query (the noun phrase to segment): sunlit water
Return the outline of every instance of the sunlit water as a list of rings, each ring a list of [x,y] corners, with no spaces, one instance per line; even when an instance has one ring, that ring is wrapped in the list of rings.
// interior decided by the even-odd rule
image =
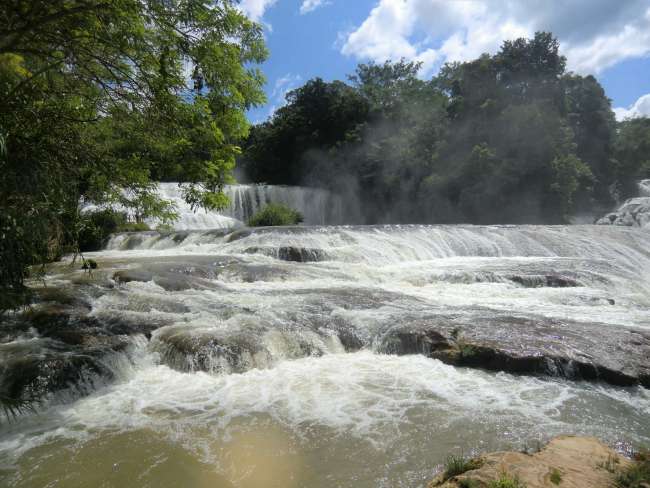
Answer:
[[[36,414],[28,414],[0,427],[0,485],[16,487],[177,487],[423,487],[449,453],[529,447],[558,433],[594,434],[618,448],[650,443],[650,393],[642,387],[618,388],[603,384],[520,376],[454,367],[420,356],[394,356],[378,353],[378,343],[393,326],[442,316],[464,321],[514,317],[650,330],[650,233],[640,229],[589,226],[559,227],[390,226],[280,229],[232,234],[205,231],[164,236],[151,233],[115,236],[103,252],[89,255],[101,264],[93,279],[62,264],[51,269],[47,281],[54,286],[73,287],[91,303],[93,317],[159,324],[150,338],[134,336],[127,351],[104,358],[116,377],[110,384],[95,385],[87,397],[58,393]],[[531,281],[551,273],[573,278],[580,285],[566,288],[522,286],[513,276]],[[111,279],[115,270],[147,272],[141,279],[107,288],[98,284]],[[304,248],[317,262],[288,262],[278,259],[285,248]],[[358,350],[352,353],[341,338],[351,336]],[[226,361],[227,353],[237,356],[237,362]]]

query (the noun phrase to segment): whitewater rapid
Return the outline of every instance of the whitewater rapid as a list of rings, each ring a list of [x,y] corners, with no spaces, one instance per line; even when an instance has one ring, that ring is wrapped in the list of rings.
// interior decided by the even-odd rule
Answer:
[[[520,350],[555,352],[581,361],[584,353],[613,366],[628,359],[620,350],[628,336],[640,341],[650,333],[650,231],[612,226],[413,226],[397,225],[198,230],[167,233],[150,232],[113,235],[105,250],[86,255],[100,264],[92,277],[66,262],[49,267],[47,285],[70,293],[90,306],[86,320],[103,334],[116,334],[125,344],[100,358],[109,379],[90,378],[81,388],[57,391],[47,398],[38,414],[25,414],[13,423],[0,425],[0,482],[11,487],[44,486],[56,480],[61,486],[254,487],[272,479],[281,487],[424,487],[447,454],[509,448],[521,449],[559,433],[592,434],[623,450],[650,442],[650,392],[641,385],[623,387],[553,375],[518,375],[450,365],[408,350],[396,351],[396,339],[413,330],[450,332]],[[16,351],[60,350],[35,330],[21,329],[21,334],[0,345],[0,356]],[[84,341],[95,345],[100,334]]]

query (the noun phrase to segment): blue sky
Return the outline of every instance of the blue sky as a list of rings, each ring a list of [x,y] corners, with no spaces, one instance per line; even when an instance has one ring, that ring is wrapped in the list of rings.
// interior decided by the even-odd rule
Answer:
[[[603,85],[619,118],[650,114],[650,0],[241,0],[241,7],[250,17],[264,25],[270,56],[262,68],[267,78],[268,105],[253,110],[248,114],[253,122],[263,121],[278,107],[283,105],[285,93],[317,75],[327,80],[346,78],[359,62],[405,58],[424,62],[422,77],[433,76],[444,61],[463,61],[475,58],[483,52],[496,52],[503,39],[530,36],[537,30],[549,30],[559,37],[571,70],[581,74],[594,74]]]

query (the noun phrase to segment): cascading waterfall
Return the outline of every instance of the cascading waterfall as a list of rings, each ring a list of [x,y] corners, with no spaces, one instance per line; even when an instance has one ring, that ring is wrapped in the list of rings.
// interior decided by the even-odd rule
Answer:
[[[520,448],[558,433],[592,434],[620,447],[650,443],[650,233],[646,229],[611,226],[535,226],[405,225],[219,229],[213,221],[191,221],[189,213],[184,223],[200,228],[167,233],[147,232],[113,235],[104,251],[85,255],[100,265],[91,275],[65,261],[49,268],[39,303],[25,320],[16,315],[3,326],[0,347],[0,389],[48,391],[37,415],[28,412],[0,429],[0,485],[11,487],[45,486],[57,479],[66,486],[125,486],[137,479],[140,486],[256,487],[273,480],[284,487],[330,487],[423,486],[451,450]],[[330,196],[315,191],[231,186],[232,210],[218,217],[241,220],[274,197],[322,216]],[[491,364],[468,362],[457,368],[444,353],[460,344],[503,355],[487,356]],[[165,198],[179,197],[173,184],[160,187]]]
[[[640,195],[642,197],[650,197],[650,179],[645,179],[647,180],[643,180],[639,183]]]
[[[640,181],[638,185],[639,191],[639,197],[629,199],[622,204],[616,211],[606,215],[597,221],[597,224],[604,225],[613,225],[639,227],[650,227],[650,179]]]
[[[179,217],[173,225],[176,230],[199,229],[221,229],[241,227],[257,212],[270,203],[280,203],[300,212],[303,216],[305,225],[331,225],[344,223],[343,203],[341,198],[324,189],[300,187],[269,185],[228,185],[223,189],[230,201],[230,207],[221,211],[207,211],[203,209],[192,210],[183,197],[181,189],[177,183],[159,183],[158,192],[161,198],[174,204]],[[84,206],[84,211],[96,210],[96,205],[88,204]],[[157,221],[151,220],[147,222],[155,228]]]
[[[183,197],[181,189],[177,183],[158,183],[158,193],[161,198],[174,204],[179,219],[173,224],[175,230],[205,229],[224,229],[242,227],[257,212],[270,203],[280,203],[300,212],[304,217],[303,225],[333,225],[345,223],[343,199],[325,189],[258,184],[252,185],[228,185],[223,189],[230,201],[230,207],[220,211],[207,211],[203,209],[192,210]],[[82,206],[82,212],[89,212],[101,208],[90,202],[84,202]],[[155,228],[158,223],[156,219],[150,219],[146,222]],[[118,206],[112,206],[117,210],[125,210]]]

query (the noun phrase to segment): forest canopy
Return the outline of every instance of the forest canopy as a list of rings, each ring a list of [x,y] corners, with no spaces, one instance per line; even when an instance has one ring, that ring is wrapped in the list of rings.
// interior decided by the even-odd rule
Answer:
[[[650,175],[646,151],[634,141],[649,140],[648,123],[637,119],[617,124],[605,91],[593,76],[581,76],[566,71],[566,59],[559,54],[559,42],[549,33],[539,32],[532,39],[505,40],[499,52],[469,62],[446,64],[432,80],[419,78],[420,64],[404,61],[361,64],[347,81],[326,82],[317,77],[287,95],[287,104],[276,111],[270,120],[253,127],[240,162],[253,182],[323,186],[340,193],[352,193],[360,200],[364,223],[410,222],[415,223],[565,223],[571,214],[600,208],[607,211],[617,200],[634,195],[636,180]]]

